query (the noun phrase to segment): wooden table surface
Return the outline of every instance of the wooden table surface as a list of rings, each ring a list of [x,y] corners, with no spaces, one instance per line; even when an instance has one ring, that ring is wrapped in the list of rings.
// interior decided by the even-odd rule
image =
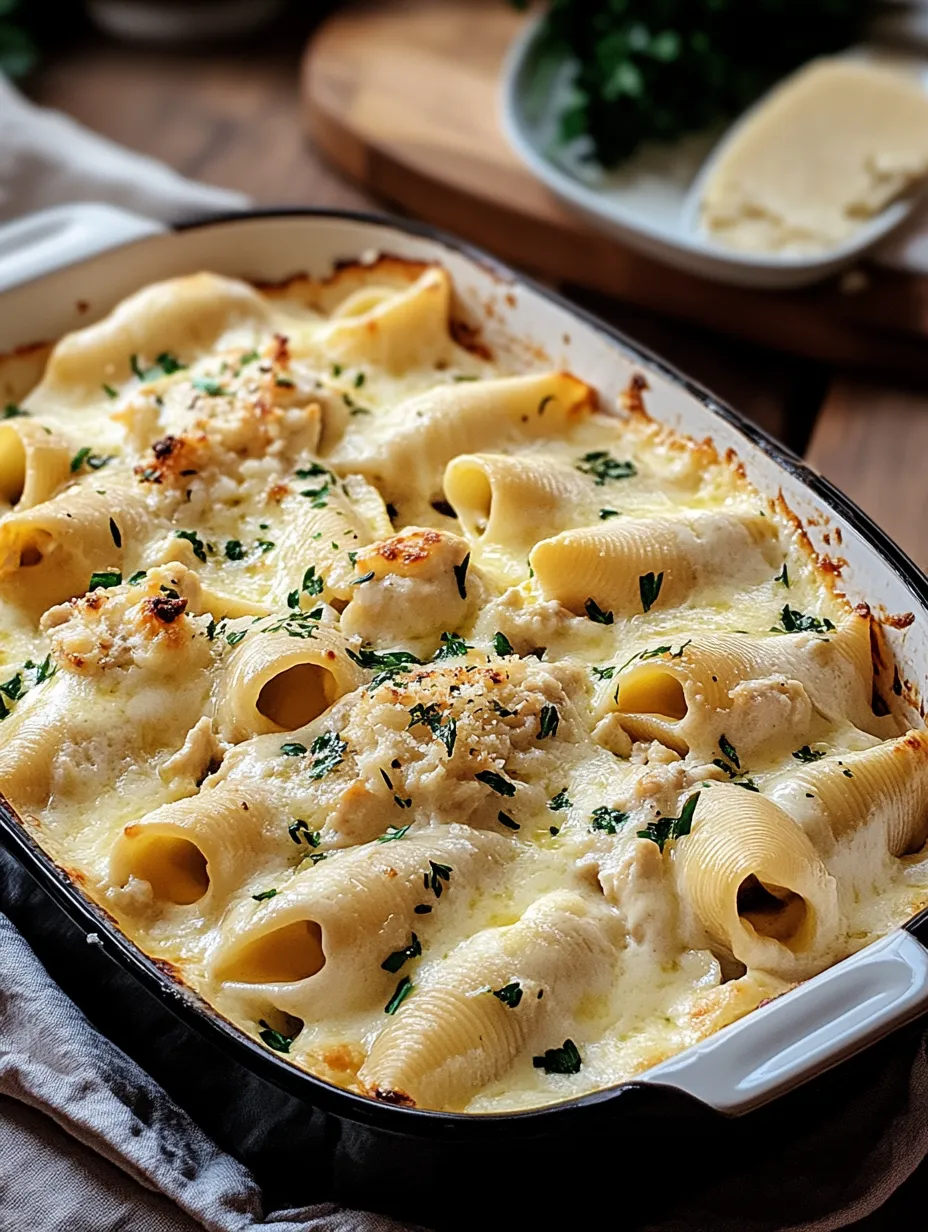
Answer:
[[[302,40],[288,30],[265,47],[204,52],[154,52],[130,49],[100,39],[71,45],[50,54],[28,85],[34,100],[60,109],[110,138],[167,162],[185,175],[247,192],[260,205],[293,204],[375,209],[384,208],[329,169],[307,142],[301,130],[297,89]],[[921,472],[921,449],[928,451],[928,390],[897,388],[889,373],[884,383],[866,384],[850,374],[665,322],[643,312],[567,287],[565,291],[665,357],[785,441],[861,505],[924,568],[928,568],[928,491]],[[928,1204],[928,1166],[924,1166],[881,1211],[855,1226],[861,1232],[922,1227]]]

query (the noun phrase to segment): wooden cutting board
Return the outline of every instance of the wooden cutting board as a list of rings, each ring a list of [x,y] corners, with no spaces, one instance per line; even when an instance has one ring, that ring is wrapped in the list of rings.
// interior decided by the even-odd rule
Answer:
[[[318,30],[304,57],[302,87],[306,124],[318,147],[344,172],[389,203],[455,233],[548,280],[595,289],[638,306],[762,344],[836,363],[867,367],[894,377],[928,384],[928,277],[870,267],[860,276],[794,292],[757,291],[719,285],[672,269],[628,250],[567,210],[526,170],[509,149],[498,124],[500,70],[507,49],[525,19],[504,0],[383,0],[345,5]]]

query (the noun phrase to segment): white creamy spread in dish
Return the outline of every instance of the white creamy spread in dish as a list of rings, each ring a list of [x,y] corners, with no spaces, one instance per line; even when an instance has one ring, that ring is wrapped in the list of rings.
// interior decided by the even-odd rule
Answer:
[[[728,247],[755,252],[814,252],[836,247],[852,237],[853,233],[928,174],[928,96],[915,74],[858,59],[836,58],[815,61],[784,81],[737,130],[715,163],[702,194],[701,215],[708,236]]]
[[[573,375],[494,359],[451,326],[452,285],[444,270],[383,259],[318,284],[304,278],[266,292],[206,273],[151,286],[54,348],[39,386],[0,422],[0,788],[40,844],[137,944],[251,1037],[329,1082],[396,1104],[479,1113],[543,1105],[617,1083],[674,1054],[875,939],[927,903],[928,738],[874,700],[870,612],[851,608],[783,505],[759,496],[733,462],[650,421],[634,384],[623,410],[598,406],[597,392]]]

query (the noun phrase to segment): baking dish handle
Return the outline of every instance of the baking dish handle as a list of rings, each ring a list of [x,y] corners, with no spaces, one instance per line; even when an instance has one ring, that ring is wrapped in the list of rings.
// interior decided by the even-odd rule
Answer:
[[[642,1075],[640,1081],[673,1087],[728,1115],[744,1113],[811,1078],[928,1010],[928,949],[909,931],[899,930],[784,995],[738,1023]]]
[[[132,240],[168,230],[163,223],[104,203],[75,203],[41,210],[0,226],[0,293],[55,270]]]

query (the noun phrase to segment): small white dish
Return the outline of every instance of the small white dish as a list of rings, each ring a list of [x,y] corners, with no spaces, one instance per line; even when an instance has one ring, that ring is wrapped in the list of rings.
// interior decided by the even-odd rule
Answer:
[[[863,225],[844,244],[819,253],[746,253],[723,247],[705,233],[700,223],[700,203],[705,183],[733,137],[764,102],[763,98],[722,133],[695,135],[668,147],[646,146],[613,172],[585,158],[582,140],[563,147],[557,143],[557,119],[570,88],[568,62],[553,63],[540,52],[540,19],[530,23],[511,48],[503,69],[501,109],[503,129],[515,153],[547,187],[601,230],[615,236],[628,246],[691,273],[734,285],[786,289],[812,284],[853,264],[912,215],[917,195],[898,200]],[[850,54],[871,55],[865,48]],[[922,75],[928,89],[928,72]]]

